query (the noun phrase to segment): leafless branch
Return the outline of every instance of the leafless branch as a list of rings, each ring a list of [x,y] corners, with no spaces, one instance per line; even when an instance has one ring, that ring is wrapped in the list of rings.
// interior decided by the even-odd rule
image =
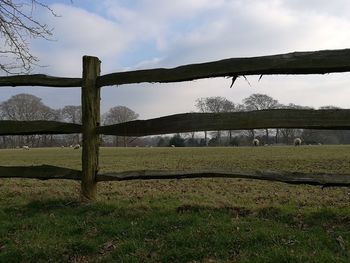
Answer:
[[[37,0],[0,0],[0,39],[2,46],[0,49],[1,58],[0,63],[0,70],[8,74],[17,74],[30,72],[33,66],[38,62],[38,58],[31,53],[29,46],[29,40],[38,38],[50,40],[52,36],[52,30],[48,25],[37,20],[34,15],[35,8],[38,7],[48,10],[52,15],[57,16],[57,14],[47,5]]]

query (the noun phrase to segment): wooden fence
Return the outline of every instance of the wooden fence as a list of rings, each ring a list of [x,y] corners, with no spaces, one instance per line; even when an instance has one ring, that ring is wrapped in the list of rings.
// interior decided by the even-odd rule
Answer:
[[[98,174],[99,159],[99,134],[126,136],[141,136],[171,133],[212,130],[236,130],[270,128],[338,129],[350,129],[350,110],[346,109],[326,110],[302,110],[282,109],[245,112],[221,113],[197,113],[179,114],[148,120],[139,120],[107,126],[100,126],[100,88],[104,86],[148,82],[176,82],[215,77],[232,77],[233,82],[238,77],[244,75],[299,74],[320,74],[350,71],[350,49],[309,52],[298,52],[279,55],[245,58],[233,58],[213,62],[187,65],[169,69],[162,68],[114,73],[100,76],[100,62],[97,57],[83,56],[83,73],[82,78],[64,78],[41,75],[27,75],[0,77],[0,87],[15,86],[81,87],[82,114],[83,118],[82,125],[50,121],[0,121],[0,135],[61,134],[82,133],[83,139],[82,162],[82,171],[47,165],[23,167],[16,167],[0,166],[0,178],[10,178],[63,179],[81,180],[81,195],[84,200],[95,200],[97,182],[104,181],[139,180],[160,179],[175,179],[206,177],[243,178],[277,181],[298,184],[310,184],[328,186],[350,186],[350,175],[340,174],[316,174],[273,172],[252,172],[211,170],[197,171],[129,171],[116,173]]]

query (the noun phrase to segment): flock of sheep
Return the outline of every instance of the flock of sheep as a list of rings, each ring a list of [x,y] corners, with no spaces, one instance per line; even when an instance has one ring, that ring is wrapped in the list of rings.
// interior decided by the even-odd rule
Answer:
[[[295,138],[294,141],[294,146],[300,146],[302,144],[302,140],[299,138]],[[260,145],[260,141],[259,140],[255,138],[252,142],[253,146],[258,146]]]
[[[294,141],[294,146],[300,146],[302,144],[302,140],[299,138],[295,138]],[[254,146],[258,146],[260,145],[260,141],[259,140],[255,138],[254,140],[253,138],[252,145]],[[74,144],[76,145],[71,145],[68,147],[75,149],[79,149],[81,148],[80,144]],[[30,148],[29,146],[25,145],[21,147],[23,148],[21,149],[25,150],[29,150]],[[175,145],[171,145],[171,147],[175,147]],[[64,146],[61,146],[61,148],[64,148]]]
[[[71,145],[68,147],[75,149],[80,149],[81,148],[80,144],[74,144],[76,145]],[[31,148],[27,145],[25,145],[21,147],[23,148],[21,149],[25,150],[29,150]],[[65,148],[65,146],[61,146],[61,148]]]

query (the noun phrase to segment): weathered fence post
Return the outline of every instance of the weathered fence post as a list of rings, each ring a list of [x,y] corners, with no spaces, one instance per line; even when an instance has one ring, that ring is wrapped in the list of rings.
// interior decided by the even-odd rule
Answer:
[[[98,169],[99,161],[99,136],[96,132],[96,127],[100,125],[100,89],[96,85],[96,80],[100,73],[100,62],[97,57],[85,56],[83,58],[83,74],[81,98],[82,102],[82,121],[83,125],[82,130],[83,140],[82,147],[83,145],[82,154],[82,169],[81,192],[81,197],[83,201],[88,201],[96,199],[97,184],[95,179]]]

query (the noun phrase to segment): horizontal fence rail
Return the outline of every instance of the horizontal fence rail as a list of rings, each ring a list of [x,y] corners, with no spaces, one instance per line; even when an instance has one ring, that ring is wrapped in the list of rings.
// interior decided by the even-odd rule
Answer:
[[[265,110],[246,112],[218,113],[193,113],[179,114],[158,118],[146,120],[139,120],[107,126],[102,126],[97,128],[97,133],[108,135],[129,136],[141,136],[182,132],[201,131],[228,130],[246,130],[264,128],[293,128],[316,129],[350,129],[350,109],[324,110],[305,110],[283,109],[274,109],[272,110]]]
[[[54,121],[15,121],[5,120],[0,122],[0,135],[20,135],[43,134],[64,134],[81,133],[82,125],[78,124],[58,122]]]
[[[218,113],[193,113],[179,114],[152,119],[146,120],[137,120],[113,125],[101,126],[96,129],[98,134],[125,136],[142,136],[183,132],[223,130],[244,130],[268,128],[292,128],[342,130],[350,130],[350,109],[321,110],[305,110],[283,109],[274,109],[272,110],[265,110],[246,112]],[[78,124],[49,121],[0,121],[0,135],[20,135],[43,134],[69,134],[82,132],[82,125]]]
[[[32,75],[24,75],[12,76],[0,77],[0,87],[9,86],[33,86],[54,87],[81,87],[82,83],[82,79],[80,78],[71,78],[57,77],[49,76],[41,74],[36,74]]]
[[[228,178],[235,179],[239,178],[244,179],[254,179],[272,181],[277,181],[292,184],[303,184],[329,186],[350,186],[350,174],[336,174],[314,173],[287,172],[283,171],[256,171],[254,172],[238,171],[210,170],[192,171],[162,171],[141,170],[137,171],[128,171],[116,173],[111,173],[99,174],[97,177],[97,181],[116,181],[139,180],[170,179],[183,179],[206,178]]]
[[[97,87],[126,84],[148,82],[152,83],[157,82],[162,83],[188,81],[198,79],[216,77],[237,77],[243,75],[261,75],[284,74],[320,74],[350,71],[350,49],[344,49],[340,50],[327,50],[308,52],[295,52],[284,54],[256,57],[223,59],[218,61],[186,65],[173,68],[163,68],[120,72],[103,75],[97,78]],[[9,86],[37,86],[60,87],[81,87],[82,83],[82,78],[69,78],[49,76],[41,74],[35,74],[33,75],[24,75],[0,77],[0,87]]]
[[[283,74],[321,74],[337,72],[343,72],[350,71],[350,49],[343,49],[341,50],[328,50],[309,52],[296,52],[278,55],[244,58],[232,58],[211,62],[186,65],[168,69],[164,68],[131,71],[107,74],[97,78],[97,86],[101,87],[105,86],[149,82],[153,83],[156,82],[162,83],[188,81],[198,79],[216,77],[226,77],[231,76],[235,78],[241,75],[260,75]]]
[[[282,182],[290,184],[298,184],[319,185],[327,187],[336,186],[350,186],[350,174],[336,174],[314,173],[287,172],[285,171],[243,171],[221,170],[202,170],[192,171],[174,170],[170,171],[158,170],[140,170],[136,171],[129,171],[97,174],[96,178],[96,182],[117,181],[146,180],[189,179],[202,178],[215,178],[238,179],[256,179],[261,180]],[[16,166],[14,167],[0,166],[0,178],[21,178],[45,180],[54,179],[60,179],[81,180],[82,172],[77,170],[49,165],[42,165],[40,166]]]
[[[0,166],[0,178],[27,178],[44,180],[53,179],[64,179],[81,180],[82,171],[77,170],[49,165],[42,165],[40,166]]]

